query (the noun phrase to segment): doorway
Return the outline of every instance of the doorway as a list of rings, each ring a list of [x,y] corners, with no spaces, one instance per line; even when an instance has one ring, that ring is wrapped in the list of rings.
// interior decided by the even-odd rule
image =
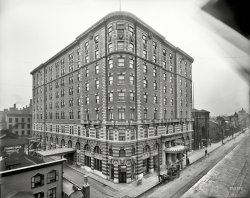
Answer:
[[[119,166],[119,171],[118,169],[119,173],[118,175],[119,179],[119,183],[126,183],[126,166]]]
[[[114,165],[112,163],[110,166],[110,179],[113,180],[114,180]]]

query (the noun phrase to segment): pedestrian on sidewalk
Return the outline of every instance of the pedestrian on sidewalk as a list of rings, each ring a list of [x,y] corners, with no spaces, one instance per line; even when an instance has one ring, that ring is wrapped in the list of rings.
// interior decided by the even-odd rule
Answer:
[[[207,156],[207,148],[205,151],[205,156]]]

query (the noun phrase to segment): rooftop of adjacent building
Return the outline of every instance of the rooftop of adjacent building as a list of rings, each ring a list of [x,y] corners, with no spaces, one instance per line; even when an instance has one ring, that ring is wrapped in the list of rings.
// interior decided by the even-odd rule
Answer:
[[[14,103],[13,107],[9,107],[9,109],[5,109],[2,111],[0,111],[0,120],[6,116],[7,115],[15,114],[18,115],[23,114],[27,114],[27,115],[32,113],[32,99],[30,99],[30,102],[29,107],[27,104],[26,106],[21,108],[17,108],[17,105],[15,104]]]
[[[194,108],[193,107],[192,112],[208,113],[211,113],[208,111],[203,109],[199,110]]]
[[[59,159],[61,160],[57,160],[43,163],[39,164],[32,165],[28,166],[15,169],[11,170],[7,170],[2,172],[0,172],[0,176],[3,177],[10,176],[22,173],[31,171],[36,170],[43,168],[50,167],[56,165],[61,164],[67,160],[65,159]]]
[[[86,36],[87,36],[96,28],[103,23],[109,19],[113,17],[123,17],[124,19],[128,18],[133,20],[137,22],[142,25],[150,31],[157,37],[165,43],[171,48],[183,54],[188,59],[192,62],[194,61],[193,57],[192,57],[185,52],[179,48],[175,46],[165,39],[165,37],[151,27],[139,18],[133,14],[129,12],[125,11],[115,11],[108,14],[98,21],[93,25],[78,36],[77,36],[75,40],[68,45],[63,49],[53,56],[48,60],[44,63],[43,63],[38,66],[33,70],[29,73],[32,75],[38,70],[51,62],[63,53],[71,48],[76,44],[80,41],[79,40]]]

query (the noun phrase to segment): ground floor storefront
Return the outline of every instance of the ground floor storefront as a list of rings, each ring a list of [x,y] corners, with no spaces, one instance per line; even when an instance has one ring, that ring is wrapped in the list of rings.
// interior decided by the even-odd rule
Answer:
[[[81,138],[74,136],[59,134],[34,132],[32,136],[41,137],[43,147],[42,150],[55,150],[61,148],[71,148],[75,151],[63,156],[67,159],[67,163],[72,164],[102,177],[115,183],[128,183],[151,173],[160,171],[161,169],[177,163],[181,163],[187,149],[191,143],[191,133],[179,134],[175,134],[143,140],[124,142],[104,141],[96,139],[91,139]]]

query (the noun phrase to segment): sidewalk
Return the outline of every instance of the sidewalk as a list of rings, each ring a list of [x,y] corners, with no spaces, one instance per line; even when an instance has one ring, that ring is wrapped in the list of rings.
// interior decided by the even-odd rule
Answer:
[[[250,197],[250,167],[248,162],[250,159],[250,153],[248,152],[250,148],[250,135],[248,130],[245,135],[244,139],[227,155],[215,166],[204,176],[193,186],[181,197],[185,198],[191,197],[195,198],[204,197]]]
[[[198,150],[196,150],[192,151],[188,156],[190,161],[190,165],[191,164],[204,157],[205,157],[205,153],[206,147]],[[207,151],[208,155],[216,149],[221,146],[222,146],[221,140],[220,142],[214,143],[207,147]],[[233,137],[229,136],[223,140],[224,144],[231,140],[233,139],[231,138]],[[237,138],[241,133],[242,132],[238,132],[234,134],[234,138]],[[186,167],[186,160],[183,161],[184,167]]]
[[[79,168],[73,165],[72,165],[68,167],[70,167],[75,170],[103,184],[109,186],[112,190],[113,188],[114,197],[120,198],[131,197],[137,197],[141,195],[160,184],[158,180],[158,174],[157,172],[144,176],[141,185],[137,185],[137,181],[134,181],[130,183],[126,184],[116,184],[101,177],[85,170],[81,168]],[[205,157],[205,148],[202,149],[194,151],[188,155],[191,164],[197,162]],[[222,142],[218,142],[213,144],[207,148],[209,154],[221,146],[222,146]],[[224,143],[226,143],[231,140],[232,140],[231,136],[224,139]],[[234,138],[238,138],[238,136],[242,133],[240,132],[234,134]],[[184,168],[186,167],[184,163]]]

